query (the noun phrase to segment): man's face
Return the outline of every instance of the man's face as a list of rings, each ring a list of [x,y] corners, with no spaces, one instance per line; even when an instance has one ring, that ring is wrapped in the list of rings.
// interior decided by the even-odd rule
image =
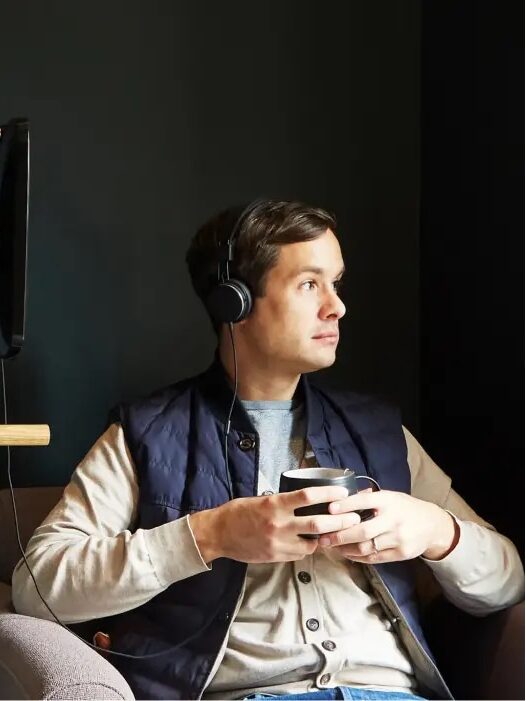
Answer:
[[[267,274],[264,297],[255,298],[253,310],[247,319],[239,324],[245,347],[253,356],[255,362],[263,363],[270,368],[280,368],[292,373],[312,372],[334,364],[336,348],[339,340],[338,329],[339,320],[345,313],[345,307],[338,295],[337,288],[344,269],[344,264],[339,243],[333,232],[328,228],[325,233],[313,240],[281,246],[277,264]]]

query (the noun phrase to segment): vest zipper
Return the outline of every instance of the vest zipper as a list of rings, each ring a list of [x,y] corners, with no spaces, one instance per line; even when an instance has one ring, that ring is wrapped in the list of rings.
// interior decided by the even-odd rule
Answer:
[[[198,701],[201,699],[204,692],[207,688],[211,680],[217,671],[226,651],[225,642],[228,638],[231,627],[239,611],[244,593],[246,584],[246,571],[245,574],[239,596],[234,610],[230,617],[230,622],[216,657],[204,685],[201,689],[197,697]],[[223,653],[221,659],[219,659],[222,649]]]

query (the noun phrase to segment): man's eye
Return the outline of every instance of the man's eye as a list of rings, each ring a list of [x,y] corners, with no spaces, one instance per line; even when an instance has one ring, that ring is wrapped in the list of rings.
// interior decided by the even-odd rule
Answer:
[[[301,287],[309,286],[305,288],[309,290],[316,288],[316,282],[313,280],[309,280],[302,283]],[[333,286],[336,291],[337,291],[341,288],[342,284],[342,279],[339,279],[332,282]]]

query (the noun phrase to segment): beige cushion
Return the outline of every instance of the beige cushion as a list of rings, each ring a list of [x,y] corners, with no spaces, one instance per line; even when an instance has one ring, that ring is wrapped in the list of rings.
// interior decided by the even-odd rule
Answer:
[[[0,618],[0,699],[134,699],[131,689],[119,672],[107,661],[71,633],[56,623],[16,614],[2,614]]]

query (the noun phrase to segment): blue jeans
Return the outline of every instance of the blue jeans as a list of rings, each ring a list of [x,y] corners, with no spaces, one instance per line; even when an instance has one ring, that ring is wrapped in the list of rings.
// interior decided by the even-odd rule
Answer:
[[[371,690],[353,687],[337,686],[337,687],[296,694],[275,695],[262,693],[252,694],[244,698],[259,701],[267,699],[292,701],[299,700],[327,700],[374,701],[378,700],[385,701],[425,701],[423,697],[415,695],[411,693]]]

